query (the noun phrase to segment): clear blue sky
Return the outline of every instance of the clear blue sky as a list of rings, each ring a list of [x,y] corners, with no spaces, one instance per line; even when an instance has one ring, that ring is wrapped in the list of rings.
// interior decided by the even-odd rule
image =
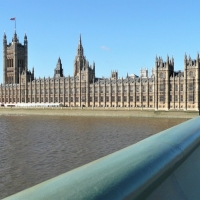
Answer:
[[[52,76],[59,56],[61,57],[65,76],[73,75],[73,65],[80,33],[81,33],[85,56],[91,64],[94,60],[96,64],[96,76],[101,77],[110,77],[111,70],[118,70],[120,77],[125,77],[127,73],[134,73],[139,75],[140,68],[148,68],[149,72],[154,65],[156,55],[161,56],[166,59],[167,54],[171,57],[173,54],[175,61],[175,70],[183,70],[183,63],[184,53],[190,54],[192,58],[196,58],[196,54],[200,49],[200,1],[164,0],[65,0],[0,0],[0,26],[2,38],[5,30],[6,31],[8,43],[11,41],[14,31],[14,21],[10,21],[11,17],[17,17],[17,32],[20,42],[23,42],[24,33],[27,33],[29,45],[29,61],[28,65],[29,69],[35,68],[35,77],[44,77]],[[3,46],[1,41],[0,72],[0,83],[3,79]]]

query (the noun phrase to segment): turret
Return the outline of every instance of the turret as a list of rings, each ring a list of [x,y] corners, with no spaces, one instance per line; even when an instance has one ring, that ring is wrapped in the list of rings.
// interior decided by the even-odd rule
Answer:
[[[55,78],[58,77],[56,78],[63,77],[63,70],[61,60],[59,56],[58,61],[56,67],[54,71],[54,76]]]
[[[3,40],[3,44],[7,44],[7,39],[5,31],[4,33]]]
[[[32,76],[34,80],[34,66],[32,69]]]
[[[12,42],[16,42],[17,44],[18,40],[17,37],[16,30],[15,30],[12,40]]]
[[[197,51],[197,55],[196,60],[198,64],[199,61],[199,53]]]
[[[6,77],[7,73],[7,39],[6,34],[4,31],[3,42],[3,80],[4,84],[5,84],[7,80],[6,79],[7,75]]]
[[[187,67],[187,56],[185,52],[184,59],[184,69],[188,68]]]
[[[158,58],[156,54],[155,63],[155,68],[159,67],[158,66]]]
[[[167,54],[166,63],[169,64],[169,56]]]
[[[24,45],[27,45],[28,41],[27,40],[27,36],[25,32],[24,39]]]
[[[25,64],[24,62],[25,66],[25,71],[29,70],[28,69],[28,42],[26,33],[25,32],[24,39],[24,60]]]

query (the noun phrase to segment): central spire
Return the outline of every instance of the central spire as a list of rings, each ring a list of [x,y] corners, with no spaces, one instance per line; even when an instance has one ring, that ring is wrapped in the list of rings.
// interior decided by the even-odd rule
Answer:
[[[81,35],[80,33],[79,44],[81,46],[82,46]]]
[[[81,33],[80,35],[79,42],[77,52],[78,57],[79,56],[83,56],[84,55],[83,50],[82,42],[81,37]]]

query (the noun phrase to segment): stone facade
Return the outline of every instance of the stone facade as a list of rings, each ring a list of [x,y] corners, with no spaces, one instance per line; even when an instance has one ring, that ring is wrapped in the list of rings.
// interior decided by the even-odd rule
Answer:
[[[95,63],[91,66],[84,55],[84,50],[82,45],[81,36],[80,38],[74,63],[74,76],[64,77],[61,60],[59,57],[54,73],[54,77],[50,78],[34,78],[34,68],[31,73],[28,69],[28,43],[26,34],[24,37],[24,46],[18,41],[16,32],[15,32],[11,43],[7,44],[6,34],[4,34],[3,41],[3,77],[4,82],[0,87],[0,102],[11,104],[18,103],[60,103],[65,106],[72,107],[126,107],[161,110],[199,110],[200,104],[200,84],[199,80],[200,68],[200,59],[198,53],[196,59],[192,59],[185,55],[184,60],[184,71],[174,71],[174,59],[167,57],[165,62],[161,57],[156,57],[155,62],[155,67],[152,71],[151,76],[148,76],[148,69],[142,69],[140,76],[134,74],[130,75],[123,79],[118,78],[118,71],[111,71],[111,78],[97,78],[95,75]]]

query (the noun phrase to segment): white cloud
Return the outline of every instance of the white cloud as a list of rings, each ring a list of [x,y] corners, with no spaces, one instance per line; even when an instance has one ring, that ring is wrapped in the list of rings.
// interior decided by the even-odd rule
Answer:
[[[109,51],[111,49],[103,45],[102,47],[101,45],[101,49],[107,51]]]

